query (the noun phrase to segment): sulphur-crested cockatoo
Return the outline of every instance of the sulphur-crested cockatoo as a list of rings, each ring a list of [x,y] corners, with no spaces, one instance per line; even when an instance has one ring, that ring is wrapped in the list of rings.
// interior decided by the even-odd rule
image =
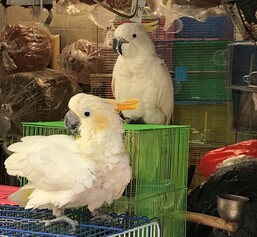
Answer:
[[[136,107],[137,101],[133,100],[125,103],[117,103],[113,101],[106,100],[96,96],[79,93],[71,98],[69,102],[69,110],[65,117],[65,124],[75,136],[63,135],[37,136],[29,136],[22,138],[21,142],[15,143],[9,146],[9,150],[14,153],[5,160],[5,166],[9,175],[26,177],[29,182],[18,191],[11,195],[10,199],[16,202],[27,209],[34,208],[45,208],[53,210],[53,214],[58,218],[53,221],[65,221],[71,224],[74,229],[76,224],[64,215],[64,208],[78,207],[87,205],[89,210],[93,211],[100,207],[105,203],[111,204],[114,200],[120,198],[126,186],[130,182],[131,176],[131,168],[129,158],[124,149],[123,136],[123,124],[118,112],[115,110],[132,109]]]
[[[115,37],[117,41],[116,49],[119,54],[113,70],[112,87],[114,97],[118,100],[121,100],[129,98],[138,98],[139,100],[138,108],[133,111],[124,111],[123,113],[124,117],[129,119],[130,122],[136,123],[159,124],[169,124],[172,116],[174,104],[173,93],[173,83],[167,67],[164,62],[159,57],[156,53],[154,45],[143,24],[139,23],[125,23],[118,26],[115,31]]]

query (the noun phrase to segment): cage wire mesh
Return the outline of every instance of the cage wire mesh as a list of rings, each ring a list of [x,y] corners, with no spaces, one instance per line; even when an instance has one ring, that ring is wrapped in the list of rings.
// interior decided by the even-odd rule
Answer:
[[[246,35],[246,30],[243,24],[242,19],[239,13],[239,9],[238,9],[236,4],[235,3],[235,2],[227,0],[222,0],[222,3],[228,15],[229,15],[232,22],[236,29],[241,35],[244,39]]]
[[[173,124],[188,124],[191,126],[189,151],[189,164],[195,166],[195,171],[189,188],[193,189],[205,180],[199,169],[199,162],[202,156],[208,151],[235,142],[235,133],[231,131],[232,127],[230,112],[231,91],[227,89],[225,83],[227,59],[227,46],[234,38],[234,30],[232,22],[228,16],[223,16],[219,17],[210,17],[204,22],[197,22],[196,20],[185,17],[181,18],[183,25],[182,31],[174,35],[172,58],[173,67],[172,72],[175,89],[174,95],[175,99],[174,117]]]
[[[253,94],[252,93],[257,91],[257,47],[255,43],[251,42],[235,42],[228,45],[228,61],[226,79],[226,86],[232,90],[232,99],[230,103],[230,110],[232,122],[232,126],[236,133],[236,141],[241,141],[256,138],[257,128],[257,112],[255,109],[254,103],[252,98]]]
[[[189,190],[194,190],[197,186],[205,181],[206,181],[205,177],[202,175],[199,167],[199,162],[201,157],[207,152],[213,149],[213,147],[211,146],[195,144],[190,144],[189,153],[189,162],[190,164],[195,166],[195,169],[193,177],[190,185]]]
[[[257,112],[255,109],[254,103],[252,97],[252,92],[245,91],[241,91],[233,90],[233,100],[231,103],[231,113],[233,129],[237,132],[243,132],[251,134],[257,133]]]
[[[229,88],[234,89],[246,91],[253,91],[255,86],[257,86],[257,74],[253,73],[257,71],[257,47],[255,43],[251,42],[236,42],[228,44],[228,61],[227,70],[226,83]]]
[[[147,23],[151,23],[156,21],[156,29],[153,31],[148,33],[150,38],[154,41],[165,40],[170,40],[174,39],[174,30],[177,30],[175,29],[174,28],[176,23],[173,23],[175,24],[171,26],[170,30],[166,31],[164,30],[165,18],[157,15],[146,13],[144,14],[143,14],[141,22],[144,24]],[[117,18],[114,21],[114,26],[115,28],[119,26],[120,24],[132,22],[128,19],[123,18],[119,17],[115,17]]]
[[[232,129],[232,123],[230,113],[230,107],[228,103],[216,103],[212,104],[184,104],[176,105],[174,111],[174,124],[189,124],[191,127],[190,137],[189,154],[189,164],[195,166],[195,170],[191,184],[189,188],[192,189],[196,188],[199,185],[205,180],[204,176],[200,173],[199,164],[200,160],[206,152],[220,147],[234,143],[236,140],[235,133]]]
[[[154,217],[158,217],[161,223],[163,236],[168,236],[172,237],[181,236],[185,236],[185,220],[177,217],[179,212],[186,211],[187,181],[188,155],[189,133],[189,126],[181,125],[137,125],[125,124],[125,135],[124,140],[127,153],[130,155],[132,168],[132,179],[125,190],[122,197],[114,202],[112,206],[105,206],[101,209],[107,212],[124,213],[131,215]],[[39,123],[23,123],[24,132],[23,136],[34,135],[49,135],[55,133],[66,133],[63,127],[63,122],[58,122],[46,123],[43,122]],[[25,185],[26,181],[23,177],[21,181],[21,185]]]
[[[110,236],[114,237],[129,236],[131,234],[136,237],[161,237],[159,222],[158,218],[152,218],[123,215],[119,215],[114,213],[108,214],[113,218],[111,222],[96,220],[92,221],[90,212],[86,208],[74,209],[67,209],[65,214],[70,218],[79,222],[78,227],[73,231],[70,226],[64,223],[56,223],[46,226],[43,220],[49,220],[54,218],[50,210],[40,210],[36,209],[30,210],[25,210],[17,206],[4,205],[0,205],[0,232],[1,236],[58,236],[66,237],[70,236],[85,237],[91,237]]]
[[[218,40],[220,41],[176,41],[174,44],[174,49],[173,54],[175,78],[177,85],[177,89],[175,95],[175,101],[184,101],[191,102],[189,101],[210,102],[220,102],[229,101],[231,97],[225,86],[225,75],[226,53],[227,46],[230,41],[224,41]]]
[[[256,132],[247,130],[245,131],[241,130],[243,131],[236,131],[236,142],[246,141],[249,140],[253,139],[257,139],[257,134]]]
[[[191,126],[189,155],[189,163],[195,166],[195,171],[190,188],[194,188],[199,185],[205,180],[199,169],[199,162],[204,153],[213,149],[236,142],[235,141],[235,134],[232,130],[232,126],[230,112],[231,91],[227,89],[225,84],[226,68],[226,57],[227,45],[232,41],[226,40],[207,40],[203,41],[196,40],[192,41],[178,41],[174,42],[173,51],[174,74],[175,80],[175,93],[174,124],[188,124]]]
[[[251,39],[256,41],[257,37],[256,33],[256,18],[255,13],[256,15],[257,6],[256,1],[238,1],[222,0],[222,4],[224,7],[227,13],[230,17],[234,25],[237,29],[237,30],[241,35],[244,41],[245,40],[249,40]]]
[[[190,140],[190,144],[204,146],[202,145],[217,147],[227,145],[233,143],[235,140],[235,135],[233,130],[232,132],[232,123],[230,113],[230,105],[227,103],[216,103],[212,104],[184,104],[176,105],[174,111],[174,124],[189,124],[191,127]]]
[[[207,18],[204,22],[200,22],[192,18],[187,17],[183,17],[179,19],[182,21],[183,26],[182,30],[174,35],[174,37],[178,40],[199,40],[203,39],[214,40],[233,40],[234,36],[234,28],[229,16],[225,15],[223,16],[211,17]]]

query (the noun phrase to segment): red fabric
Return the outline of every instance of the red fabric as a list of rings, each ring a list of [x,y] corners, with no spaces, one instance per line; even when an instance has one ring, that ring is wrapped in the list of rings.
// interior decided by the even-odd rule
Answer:
[[[249,140],[241,142],[213,150],[212,150],[208,152],[201,158],[200,163],[200,170],[205,177],[207,178],[213,173],[216,171],[217,165],[226,159],[231,157],[240,155],[244,154],[254,158],[257,158],[257,140]]]
[[[16,203],[9,200],[8,201],[8,196],[18,190],[19,190],[19,187],[9,186],[4,185],[0,185],[0,204],[6,204],[13,205],[17,205]]]

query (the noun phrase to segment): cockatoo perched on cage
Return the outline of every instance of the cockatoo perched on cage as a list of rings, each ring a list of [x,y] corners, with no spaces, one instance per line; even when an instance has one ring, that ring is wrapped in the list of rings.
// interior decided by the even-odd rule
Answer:
[[[129,122],[136,123],[159,124],[169,124],[172,116],[174,104],[173,83],[168,69],[164,62],[159,57],[156,53],[154,45],[143,24],[139,23],[124,23],[116,28],[115,33],[115,37],[117,41],[116,49],[119,54],[113,70],[112,86],[113,94],[117,100],[122,100],[134,97],[139,99],[139,105],[137,109],[133,111],[124,111],[123,116],[129,119]]]
[[[118,103],[113,101],[102,99],[96,96],[79,93],[71,98],[69,102],[69,110],[65,117],[65,126],[76,136],[63,135],[37,136],[30,136],[22,138],[21,142],[12,144],[8,149],[14,153],[5,160],[5,166],[9,175],[26,177],[29,182],[18,191],[11,195],[10,199],[16,202],[27,209],[34,208],[45,208],[53,210],[53,215],[58,218],[52,221],[65,221],[70,223],[74,229],[77,224],[64,215],[64,208],[78,207],[87,205],[89,210],[92,212],[100,207],[105,203],[111,204],[116,199],[120,198],[126,186],[130,181],[132,173],[129,158],[124,149],[123,134],[123,124],[118,112],[115,110],[134,109],[137,105],[137,100],[131,100],[124,103]]]

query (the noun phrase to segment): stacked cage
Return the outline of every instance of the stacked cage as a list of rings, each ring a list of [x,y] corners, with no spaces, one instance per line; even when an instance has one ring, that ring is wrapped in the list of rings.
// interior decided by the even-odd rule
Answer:
[[[227,76],[226,81],[227,85],[232,91],[233,100],[231,102],[231,116],[233,124],[233,127],[236,132],[236,140],[239,141],[247,140],[252,138],[257,139],[257,112],[254,104],[253,97],[253,92],[257,92],[257,51],[256,44],[252,42],[235,42],[228,45],[228,57]]]
[[[209,17],[205,22],[199,22],[194,19],[186,17],[179,18],[183,23],[183,27],[180,33],[174,34],[173,55],[173,74],[175,89],[175,95],[174,124],[189,124],[192,128],[190,136],[190,149],[189,162],[196,166],[195,174],[190,188],[194,188],[201,183],[204,179],[199,170],[199,161],[205,152],[234,142],[234,134],[231,130],[229,103],[231,99],[231,95],[225,84],[226,66],[226,53],[228,44],[232,42],[234,37],[233,25],[228,16]]]
[[[181,125],[133,125],[125,124],[125,135],[124,140],[127,153],[130,155],[133,173],[132,174],[133,178],[120,199],[115,201],[113,205],[103,207],[103,210],[110,213],[126,214],[130,216],[146,216],[150,218],[158,217],[160,221],[162,232],[162,236],[169,237],[186,236],[185,221],[180,214],[186,210],[187,186],[188,153],[189,143],[189,126]],[[50,135],[56,133],[67,133],[63,127],[63,122],[55,122],[53,123],[24,123],[24,136],[33,135]]]

